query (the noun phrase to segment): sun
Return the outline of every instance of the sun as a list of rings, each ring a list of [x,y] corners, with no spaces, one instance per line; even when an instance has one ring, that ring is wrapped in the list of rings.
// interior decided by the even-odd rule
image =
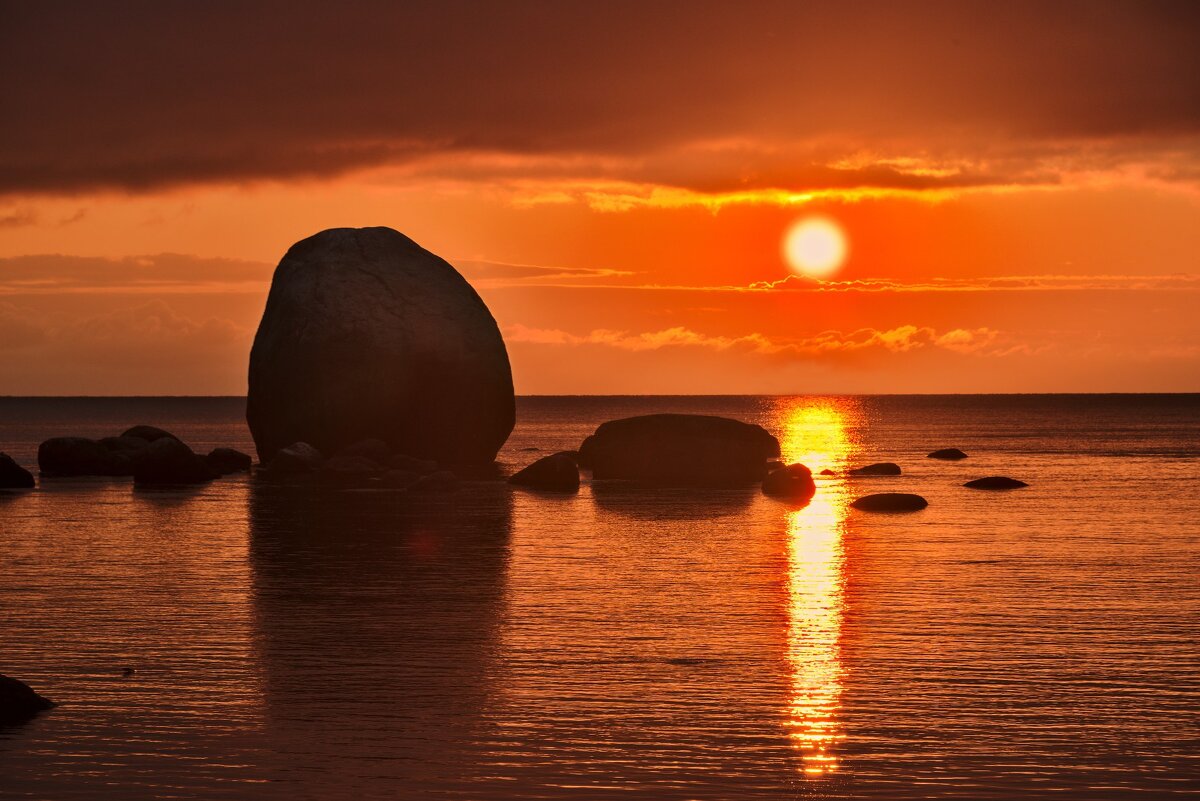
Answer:
[[[784,259],[792,270],[797,274],[814,278],[825,278],[836,272],[845,260],[848,249],[846,238],[840,226],[834,220],[824,217],[806,217],[795,222],[786,232],[782,245]]]

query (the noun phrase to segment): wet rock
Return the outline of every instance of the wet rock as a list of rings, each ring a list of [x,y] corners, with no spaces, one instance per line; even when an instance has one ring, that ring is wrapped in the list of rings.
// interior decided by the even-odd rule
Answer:
[[[511,371],[505,346],[494,318],[471,286],[451,265],[391,228],[326,229],[292,246],[276,269],[267,303],[251,352],[246,416],[261,460],[267,462],[292,441],[305,441],[330,454],[367,437],[383,439],[396,451],[455,464],[490,464],[514,427],[515,409]]]
[[[238,472],[249,472],[252,466],[252,459],[249,455],[231,448],[222,448],[212,449],[205,458],[210,467],[221,475],[227,475]]]
[[[320,467],[323,458],[319,450],[305,442],[295,442],[290,445],[278,451],[267,467],[267,472],[274,476],[300,475],[313,472]]]
[[[39,469],[43,475],[68,477],[73,476],[102,476],[117,475],[118,464],[111,452],[95,440],[81,437],[57,437],[46,440],[40,444],[38,452]]]
[[[136,438],[141,439],[149,443],[164,438],[169,438],[178,440],[178,437],[158,427],[146,425],[137,425],[127,430],[121,434],[121,438]]]
[[[133,476],[136,485],[177,485],[205,483],[219,477],[219,473],[209,465],[206,460],[193,452],[187,445],[172,437],[161,437],[150,443],[135,461]]]
[[[854,476],[896,476],[901,475],[901,469],[896,463],[876,463],[850,470],[848,474]]]
[[[29,489],[35,487],[35,482],[32,474],[6,454],[0,452],[0,489]]]
[[[1026,482],[1003,476],[991,476],[977,479],[964,483],[964,487],[975,489],[988,490],[1005,490],[1021,488],[1029,486]]]
[[[803,464],[795,463],[771,471],[764,479],[762,485],[762,492],[766,495],[795,502],[807,502],[815,493],[815,484],[810,469]]]
[[[956,448],[947,448],[934,451],[928,454],[927,458],[943,460],[959,460],[969,458],[966,453]]]
[[[523,469],[509,478],[509,483],[519,486],[555,492],[570,493],[577,492],[580,484],[579,470],[574,460],[563,454],[554,454],[538,460]]]
[[[0,725],[10,725],[25,722],[40,712],[55,707],[55,703],[39,694],[22,681],[0,674]]]
[[[368,438],[349,445],[339,451],[334,457],[364,457],[380,465],[387,465],[392,455],[392,450],[388,444],[381,439],[373,438]]]
[[[925,508],[929,505],[924,498],[918,495],[906,493],[878,493],[859,498],[850,504],[854,508],[865,511],[878,512],[894,512],[917,511]]]
[[[439,465],[436,461],[417,458],[404,454],[395,454],[387,462],[388,466],[394,469],[414,472],[420,475],[426,475],[437,471]]]
[[[766,462],[780,453],[777,439],[759,426],[716,416],[680,414],[656,414],[605,422],[580,447],[580,464],[590,464],[595,480],[618,479],[658,486],[732,487],[752,485],[761,481],[766,473]]]
[[[437,471],[421,477],[409,487],[411,491],[422,492],[449,492],[456,491],[460,484],[458,477],[450,471]]]

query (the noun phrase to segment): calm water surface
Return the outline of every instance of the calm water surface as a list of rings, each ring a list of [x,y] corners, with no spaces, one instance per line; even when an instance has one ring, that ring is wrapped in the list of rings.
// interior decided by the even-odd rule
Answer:
[[[573,448],[604,419],[665,410],[729,415],[762,424],[781,438],[785,457],[821,471],[889,459],[905,469],[897,478],[820,478],[813,503],[798,510],[751,492],[643,491],[586,483],[577,496],[564,499],[477,482],[452,495],[419,497],[387,492],[297,490],[235,477],[190,491],[135,491],[127,480],[46,479],[35,493],[0,493],[0,671],[23,678],[62,706],[22,727],[0,730],[0,796],[17,798],[771,798],[1157,798],[1200,793],[1200,396],[977,396],[967,397],[525,398],[501,461],[509,471],[555,449]],[[32,468],[39,440],[59,434],[110,435],[136,423],[162,424],[201,450],[224,444],[251,450],[240,399],[0,399],[0,448]],[[919,492],[931,501],[927,511],[903,516],[867,515],[846,507],[857,495],[890,490]],[[1004,494],[965,490],[962,481],[995,473],[1025,479],[1030,488]],[[959,464],[927,460],[923,454],[952,445],[972,455]]]

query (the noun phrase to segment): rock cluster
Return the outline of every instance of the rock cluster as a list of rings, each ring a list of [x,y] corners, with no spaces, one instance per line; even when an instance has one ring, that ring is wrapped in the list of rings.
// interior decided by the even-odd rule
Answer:
[[[210,481],[223,475],[250,469],[250,456],[229,448],[216,448],[205,457],[198,454],[174,435],[157,427],[141,425],[129,429],[120,435],[96,440],[80,437],[55,437],[41,443],[38,452],[39,470],[43,476],[58,477],[93,476],[132,476],[138,485],[177,484],[195,484]]]
[[[259,475],[266,479],[286,481],[309,480],[335,488],[378,488],[441,492],[457,489],[460,481],[454,472],[439,469],[437,462],[394,452],[384,440],[365,439],[347,445],[326,459],[316,447],[304,442],[296,442],[280,449],[272,460],[261,468]]]

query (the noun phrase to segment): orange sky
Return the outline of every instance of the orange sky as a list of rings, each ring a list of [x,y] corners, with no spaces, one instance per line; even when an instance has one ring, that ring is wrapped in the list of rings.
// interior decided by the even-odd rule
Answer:
[[[0,5],[0,394],[239,394],[273,266],[292,242],[331,226],[389,225],[454,263],[479,289],[506,335],[518,393],[681,393],[1198,391],[1200,381],[1200,6],[1189,2],[933,3],[635,3],[261,4],[215,3],[168,7],[157,3]],[[779,244],[790,223],[812,213],[837,219],[850,241],[850,258],[828,282],[790,277]]]

